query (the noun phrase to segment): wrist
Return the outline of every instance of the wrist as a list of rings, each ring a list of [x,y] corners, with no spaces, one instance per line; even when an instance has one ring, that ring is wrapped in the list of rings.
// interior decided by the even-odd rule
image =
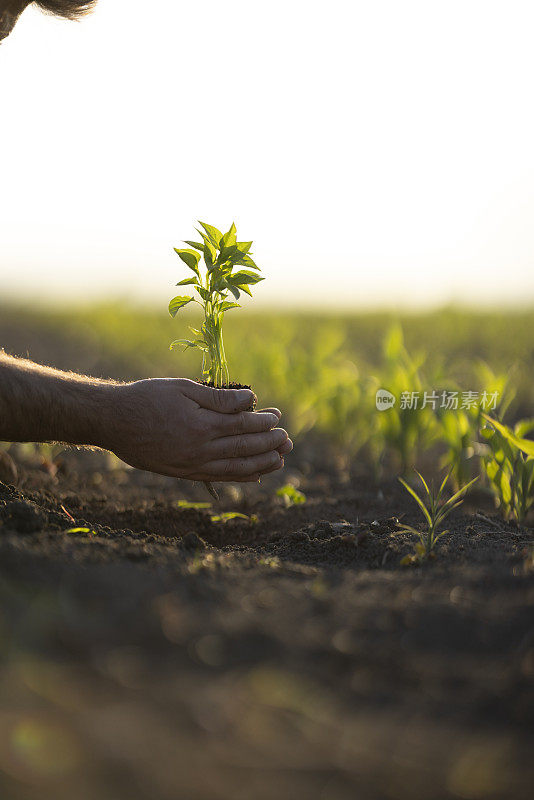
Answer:
[[[124,384],[102,383],[92,386],[92,409],[87,421],[87,427],[84,444],[101,448],[106,450],[113,451],[117,448],[122,437],[125,421],[125,412],[121,390],[125,388]]]

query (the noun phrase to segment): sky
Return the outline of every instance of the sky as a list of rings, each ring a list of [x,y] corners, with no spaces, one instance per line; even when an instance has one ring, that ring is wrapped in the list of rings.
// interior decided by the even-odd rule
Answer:
[[[425,307],[456,302],[471,306],[534,303],[534,105],[532,100],[534,5],[530,0],[367,1],[317,0],[196,0],[99,0],[95,12],[78,22],[59,21],[30,6],[0,50],[0,272],[3,297],[23,297],[37,304],[52,301],[86,302],[102,297],[164,304],[187,271],[172,249],[193,237],[197,218],[226,230],[235,219],[240,240],[254,240],[254,256],[266,280],[256,287],[256,305],[352,307]]]

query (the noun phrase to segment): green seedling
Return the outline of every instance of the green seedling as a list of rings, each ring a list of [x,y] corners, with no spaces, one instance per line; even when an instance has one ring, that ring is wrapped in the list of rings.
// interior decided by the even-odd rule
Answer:
[[[87,534],[96,536],[97,532],[94,530],[87,527],[73,527],[75,528],[71,528],[66,531],[67,533],[78,534]]]
[[[369,444],[379,465],[387,451],[397,454],[400,464],[401,474],[405,474],[415,462],[418,451],[428,446],[435,439],[437,426],[431,406],[423,407],[424,387],[439,385],[442,366],[437,358],[433,359],[431,372],[424,352],[410,354],[405,346],[403,330],[399,325],[393,325],[385,336],[382,347],[382,366],[378,375],[374,377],[375,389],[384,388],[396,396],[397,402],[387,411],[373,414],[373,441]],[[417,407],[403,406],[401,399],[404,392],[412,392],[418,395]]]
[[[194,502],[181,500],[176,503],[179,508],[188,509],[202,510],[211,508],[212,503],[206,502]]]
[[[306,495],[298,490],[291,484],[287,484],[276,491],[276,496],[283,498],[286,507],[294,505],[302,504],[306,502]]]
[[[223,523],[237,519],[243,519],[247,521],[252,524],[258,523],[258,517],[255,515],[247,515],[243,513],[237,512],[224,512],[217,515],[213,515],[210,517],[211,521],[215,523],[220,522],[224,522]]]
[[[472,474],[475,451],[474,444],[478,427],[478,409],[472,409],[444,409],[438,409],[436,415],[440,425],[439,436],[441,440],[446,447],[446,451],[440,463],[442,467],[451,466],[451,480],[454,488],[458,490],[468,482]]]
[[[175,252],[191,271],[193,275],[178,282],[178,286],[191,285],[198,296],[176,296],[169,302],[169,312],[174,318],[178,311],[192,302],[199,304],[203,312],[203,321],[200,328],[189,328],[194,335],[194,339],[177,339],[171,343],[170,350],[178,347],[199,349],[202,354],[202,378],[217,388],[230,383],[228,365],[225,353],[222,330],[224,314],[229,310],[240,307],[238,301],[242,292],[252,296],[250,287],[263,279],[259,274],[259,268],[251,258],[252,241],[238,242],[235,224],[224,234],[214,226],[199,221],[202,230],[197,229],[202,241],[184,241],[191,248],[185,249],[175,248]],[[200,267],[201,257],[205,268]]]
[[[513,429],[483,413],[483,415],[489,426],[481,428],[480,433],[486,444],[486,450],[482,456],[482,466],[487,477],[497,505],[502,511],[506,519],[514,518],[518,523],[522,523],[534,502],[534,441],[524,437],[534,429],[534,419],[521,420]]]
[[[404,557],[401,561],[402,565],[407,565],[420,563],[427,559],[435,556],[435,547],[440,538],[447,534],[448,530],[439,530],[445,520],[455,508],[461,505],[469,488],[479,478],[475,478],[465,485],[447,500],[443,501],[443,492],[450,476],[450,471],[446,474],[436,494],[433,486],[429,489],[428,484],[420,473],[415,470],[423,485],[425,493],[422,498],[402,478],[398,479],[404,487],[415,500],[422,511],[427,525],[427,531],[422,531],[407,525],[399,525],[400,529],[407,531],[416,535],[419,540],[415,547],[415,553]]]

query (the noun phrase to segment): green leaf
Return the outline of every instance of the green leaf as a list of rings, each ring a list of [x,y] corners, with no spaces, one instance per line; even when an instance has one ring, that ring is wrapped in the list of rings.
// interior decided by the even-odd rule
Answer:
[[[206,242],[203,252],[204,256],[204,260],[209,271],[211,270],[214,264],[216,257],[216,252],[210,242]]]
[[[196,509],[198,510],[211,508],[212,504],[209,502],[196,502],[181,500],[176,503],[179,508],[190,509]]]
[[[197,290],[202,299],[206,302],[209,300],[210,296],[210,292],[204,288],[200,286],[197,286]]]
[[[219,248],[219,243],[223,235],[216,227],[202,222],[199,219],[199,224],[203,227],[212,245],[217,249]]]
[[[229,288],[227,283],[224,277],[220,277],[215,273],[212,285],[212,290],[221,293],[225,290]]]
[[[218,307],[218,311],[223,312],[225,312],[233,308],[236,308],[241,307],[240,304],[234,302],[230,302],[224,301]]]
[[[432,523],[429,511],[424,503],[419,497],[415,491],[401,478],[398,479],[404,487],[415,500],[421,509],[430,527]]]
[[[518,437],[506,426],[495,420],[488,415],[484,413],[481,415],[493,426],[499,431],[503,437],[529,456],[534,456],[534,441]]]
[[[220,514],[210,516],[211,522],[225,522],[230,521],[236,519],[243,519],[248,521],[253,524],[257,523],[258,519],[257,515],[252,515],[250,516],[240,512],[223,512]]]
[[[249,255],[245,255],[243,258],[241,263],[244,265],[260,271],[260,269]]]
[[[436,498],[439,501],[447,483],[452,473],[454,466],[453,464],[445,475],[439,488],[437,493]]]
[[[298,490],[291,484],[287,484],[276,491],[276,495],[283,498],[287,506],[292,505],[304,504],[306,501],[306,495]]]
[[[222,264],[233,257],[238,252],[237,245],[231,245],[229,246],[223,246],[221,249],[219,259],[219,263]]]
[[[176,313],[184,306],[193,300],[193,298],[189,296],[176,296],[170,301],[169,306],[169,312],[172,317],[175,317]]]
[[[175,252],[178,254],[181,259],[187,266],[198,274],[198,263],[200,258],[200,254],[190,249],[184,249],[174,248]]]
[[[265,279],[249,270],[243,270],[233,273],[229,276],[227,278],[228,283],[232,283],[234,285],[240,286],[252,284],[255,284]]]
[[[235,298],[237,301],[240,297],[240,290],[236,287],[232,285],[228,284],[226,284],[228,289],[232,294]],[[243,290],[246,291],[251,297],[251,292],[247,290],[244,288]]]
[[[240,252],[244,255],[249,252],[250,249],[253,243],[253,241],[248,241],[250,242],[237,242],[237,248],[238,246]]]
[[[193,284],[197,284],[198,280],[198,278],[194,277],[190,278],[187,278],[180,281],[176,284],[177,286]]]
[[[193,348],[197,346],[195,342],[191,340],[185,339],[177,339],[170,343],[169,349],[172,350],[180,346],[184,346],[184,348],[190,347]]]
[[[202,252],[204,247],[203,243],[196,242],[187,240],[185,240],[185,243],[198,250]]]
[[[236,227],[233,222],[230,228],[220,239],[219,242],[220,249],[222,250],[227,247],[237,244],[236,235]]]
[[[470,481],[461,488],[450,498],[447,501],[444,505],[444,507],[448,507],[455,503],[461,496],[465,494],[470,487],[479,479],[476,477]]]
[[[96,531],[95,531],[90,528],[86,527],[73,527],[75,528],[71,528],[66,531],[68,533],[89,533],[97,536]]]
[[[421,473],[417,470],[416,469],[414,470],[420,479],[426,491],[429,498],[433,497],[432,496],[427,484],[424,478]]]

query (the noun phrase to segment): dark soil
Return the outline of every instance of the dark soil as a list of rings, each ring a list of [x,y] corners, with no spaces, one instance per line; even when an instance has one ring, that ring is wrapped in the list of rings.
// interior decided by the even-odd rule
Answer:
[[[500,521],[479,490],[452,519],[450,535],[442,540],[437,559],[423,567],[400,567],[399,560],[413,549],[413,539],[397,530],[398,522],[421,524],[416,506],[396,481],[375,485],[367,479],[342,480],[335,474],[297,475],[308,502],[287,509],[273,491],[286,476],[268,476],[259,487],[221,487],[222,502],[211,510],[177,506],[182,500],[206,501],[205,488],[112,465],[104,453],[70,452],[50,462],[5,464],[4,473],[18,478],[17,487],[0,484],[1,699],[0,722],[0,797],[4,800],[49,799],[58,800],[335,800],[459,798],[531,798],[533,771],[534,718],[534,538],[532,530]],[[235,510],[253,519],[213,522],[210,515]]]

